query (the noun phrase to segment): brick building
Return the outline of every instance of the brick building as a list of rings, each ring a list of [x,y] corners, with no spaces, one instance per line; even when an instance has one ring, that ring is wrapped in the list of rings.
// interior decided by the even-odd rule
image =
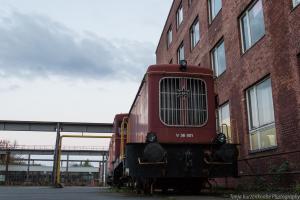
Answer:
[[[281,173],[277,181],[286,181],[293,184],[300,183],[300,53],[300,0],[174,0],[160,39],[156,52],[157,63],[175,63],[184,58],[188,63],[213,69],[215,74],[215,88],[218,99],[219,107],[216,112],[219,125],[227,124],[229,128],[229,133],[232,142],[240,143],[239,173],[241,177],[237,182],[274,179],[274,174]]]

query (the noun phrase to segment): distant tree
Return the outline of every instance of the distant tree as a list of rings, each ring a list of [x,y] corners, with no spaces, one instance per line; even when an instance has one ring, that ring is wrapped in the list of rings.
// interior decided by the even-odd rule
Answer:
[[[0,142],[0,149],[5,149],[9,147],[10,143],[8,140],[5,140],[1,139]],[[0,154],[0,163],[3,164],[6,162],[6,154]]]
[[[79,167],[81,166],[77,163],[75,163],[70,166],[72,167]]]
[[[82,166],[85,167],[92,167],[92,166],[89,161],[88,159],[86,160],[85,160]]]
[[[88,159],[86,160],[82,163],[83,162],[79,163],[81,164],[75,163],[69,166],[74,167],[92,167],[92,165],[91,165],[89,160]]]
[[[9,140],[2,140],[4,139],[0,140],[0,149],[16,148],[15,147],[17,146],[17,142],[15,139],[12,145]],[[18,156],[10,154],[9,160],[9,164],[24,164],[24,162],[20,161],[18,161],[18,158],[20,158],[20,156]],[[2,163],[2,164],[6,163],[6,154],[1,154],[0,157],[0,163]]]
[[[2,149],[6,148],[10,146],[10,141],[2,139],[0,141],[0,148]]]

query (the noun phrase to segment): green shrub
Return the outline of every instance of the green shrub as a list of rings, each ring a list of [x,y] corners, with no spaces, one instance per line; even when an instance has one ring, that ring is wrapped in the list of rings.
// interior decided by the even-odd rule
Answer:
[[[300,183],[297,182],[295,186],[295,192],[298,194],[300,194]]]

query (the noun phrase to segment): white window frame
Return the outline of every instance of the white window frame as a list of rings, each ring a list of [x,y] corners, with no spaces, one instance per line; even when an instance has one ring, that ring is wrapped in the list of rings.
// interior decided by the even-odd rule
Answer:
[[[253,2],[249,8],[245,11],[244,12],[239,19],[240,25],[240,30],[242,46],[242,52],[244,53],[254,45],[259,39],[255,42],[254,43],[252,42],[251,29],[249,17],[249,12],[256,4],[257,3],[263,0],[257,0]],[[243,20],[242,20],[245,16],[246,18],[247,24],[246,24],[248,27],[248,32],[249,40],[248,44],[250,46],[246,49],[244,42],[244,36],[245,38],[243,31]],[[264,22],[263,20],[264,26],[264,30],[265,29],[265,20]],[[264,34],[260,37],[262,38],[265,34],[265,30],[264,31]],[[263,13],[263,9],[262,7],[262,11]]]
[[[183,41],[179,46],[177,50],[177,63],[180,64],[180,61],[185,59],[185,55],[184,44]],[[180,53],[182,49],[183,53],[183,59],[180,59]]]
[[[184,16],[183,11],[183,9],[182,2],[181,2],[179,7],[178,8],[176,12],[176,25],[177,29],[179,28],[183,21]]]
[[[218,77],[222,74],[227,70],[226,55],[225,48],[224,39],[223,39],[219,41],[216,45],[211,51],[211,58],[212,68],[214,72],[214,74],[217,78]],[[219,73],[219,63],[215,63],[215,58],[214,60],[215,55],[213,54],[217,53],[218,48],[221,46],[222,43],[224,45],[224,49],[225,63],[225,68],[223,72]],[[218,53],[217,55],[217,61],[218,59]]]
[[[201,35],[200,34],[200,27],[199,18],[197,17],[194,21],[190,29],[190,42],[191,50],[197,45],[200,40]],[[196,32],[198,32],[199,36],[198,40],[196,42],[195,40],[195,36]],[[198,28],[199,26],[198,30],[196,30],[196,26],[198,23]]]
[[[171,44],[173,40],[173,34],[172,25],[171,25],[168,30],[167,33],[167,46],[168,48]]]
[[[274,121],[266,124],[260,125],[257,127],[252,128],[252,116],[251,118],[252,112],[250,115],[251,110],[249,101],[250,97],[249,92],[251,89],[254,89],[255,97],[255,108],[257,111],[257,118],[259,121],[258,111],[257,92],[257,86],[266,81],[267,81],[269,78],[271,82],[271,78],[269,77],[265,78],[264,79],[253,86],[246,90],[246,96],[247,108],[249,133],[249,137],[250,147],[251,151],[255,151],[263,149],[261,143],[260,137],[259,136],[257,137],[258,143],[258,149],[253,149],[253,147],[251,139],[251,135],[253,135],[256,131],[256,134],[261,134],[260,130],[261,131],[270,128],[275,127],[275,115],[274,117]],[[277,146],[277,139],[276,140],[276,145],[268,147],[268,148],[272,148]],[[274,105],[273,101],[273,97],[272,95],[272,99],[273,107]],[[275,130],[275,138],[276,136],[276,128]],[[272,86],[270,87],[271,91],[272,91]],[[273,115],[274,113],[274,107],[273,108]]]
[[[293,8],[297,7],[300,3],[300,0],[292,0],[293,2]]]
[[[215,0],[208,0],[209,16],[209,23],[213,23],[212,22],[221,10],[222,10],[223,4],[222,0],[221,1],[221,6],[220,10],[216,13],[215,12],[213,17],[213,13],[215,5]]]

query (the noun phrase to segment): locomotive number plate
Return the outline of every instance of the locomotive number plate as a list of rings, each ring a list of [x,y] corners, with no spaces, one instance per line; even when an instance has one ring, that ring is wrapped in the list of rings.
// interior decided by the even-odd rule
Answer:
[[[194,136],[195,135],[188,133],[190,134],[184,133],[177,133],[176,136],[178,138],[193,138]]]

